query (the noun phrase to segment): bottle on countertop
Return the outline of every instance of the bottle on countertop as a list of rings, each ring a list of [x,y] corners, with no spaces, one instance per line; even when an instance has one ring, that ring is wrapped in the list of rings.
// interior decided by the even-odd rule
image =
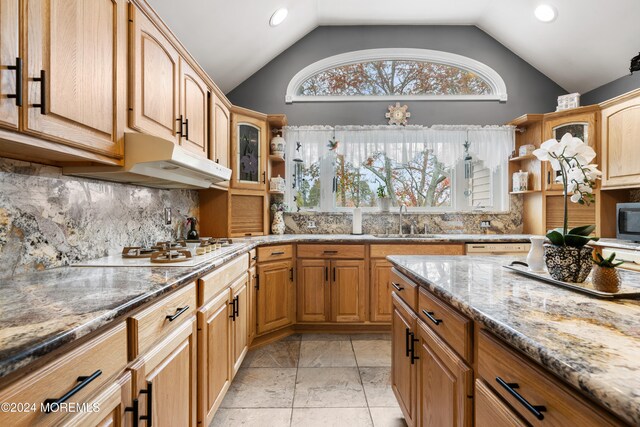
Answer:
[[[196,229],[197,219],[193,217],[188,217],[187,220],[187,226],[191,228],[189,230],[187,233],[187,240],[197,240],[199,239],[199,235]]]

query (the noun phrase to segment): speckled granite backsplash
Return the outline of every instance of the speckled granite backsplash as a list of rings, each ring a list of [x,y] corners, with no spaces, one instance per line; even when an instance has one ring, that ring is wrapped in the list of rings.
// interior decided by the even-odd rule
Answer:
[[[480,227],[481,220],[491,220],[491,227],[486,231],[490,233],[509,234],[521,234],[523,229],[522,218],[523,205],[522,196],[512,195],[510,200],[511,206],[510,212],[497,214],[493,213],[454,213],[432,214],[416,214],[412,213],[403,215],[405,227],[404,232],[408,234],[410,225],[414,220],[418,226],[418,233],[424,233],[427,225],[427,233],[432,234],[454,233],[459,234],[473,234],[486,232]],[[302,213],[285,213],[286,233],[319,234],[349,234],[352,230],[352,213],[323,213],[306,212]],[[370,234],[399,233],[399,216],[395,207],[392,213],[363,213],[363,233]],[[308,221],[314,221],[317,228],[308,228]]]
[[[24,272],[69,264],[79,260],[95,258],[118,252],[126,245],[155,243],[158,238],[166,239],[173,238],[182,233],[186,216],[198,216],[198,195],[196,191],[180,190],[163,190],[64,176],[58,168],[0,158],[0,279]],[[166,206],[172,209],[173,225],[165,226],[163,220],[163,210]]]

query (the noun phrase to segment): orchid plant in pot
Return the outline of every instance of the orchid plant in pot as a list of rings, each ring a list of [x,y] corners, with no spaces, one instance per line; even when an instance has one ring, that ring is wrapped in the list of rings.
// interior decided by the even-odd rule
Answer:
[[[548,231],[546,235],[550,242],[545,245],[545,262],[550,275],[557,280],[580,283],[586,279],[592,268],[592,248],[586,245],[591,241],[595,241],[599,238],[590,236],[596,225],[585,225],[569,229],[568,224],[568,202],[590,205],[595,200],[593,192],[596,180],[602,175],[595,164],[589,164],[596,156],[595,151],[580,139],[567,133],[559,141],[551,139],[543,143],[533,154],[542,161],[549,161],[553,169],[560,173],[555,180],[563,185],[564,199],[564,210],[563,227]]]

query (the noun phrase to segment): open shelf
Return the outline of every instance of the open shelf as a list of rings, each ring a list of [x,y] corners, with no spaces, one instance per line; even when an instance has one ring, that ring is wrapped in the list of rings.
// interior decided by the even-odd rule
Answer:
[[[268,193],[274,195],[282,195],[285,193],[282,191],[269,190]]]
[[[542,191],[540,190],[529,190],[525,191],[511,191],[508,193],[513,195],[516,194],[525,194],[538,193]]]
[[[535,155],[531,154],[529,155],[514,157],[509,159],[509,162],[516,162],[526,160],[536,160],[537,158]]]

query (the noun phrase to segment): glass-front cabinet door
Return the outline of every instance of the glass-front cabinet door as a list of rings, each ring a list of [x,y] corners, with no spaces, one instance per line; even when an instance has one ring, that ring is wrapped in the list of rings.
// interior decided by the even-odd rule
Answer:
[[[552,138],[559,141],[566,133],[568,133],[588,143],[597,153],[596,111],[591,112],[581,112],[574,114],[564,114],[560,117],[548,119],[545,119],[545,130],[544,141]],[[562,183],[555,182],[560,173],[553,170],[549,162],[546,162],[545,166],[544,183],[546,190],[562,190]],[[593,162],[598,163],[597,158]]]
[[[266,150],[266,122],[258,118],[234,113],[232,119],[233,125],[232,130],[232,168],[233,172],[232,177],[232,187],[239,188],[261,190],[266,188],[266,160],[268,157]]]

